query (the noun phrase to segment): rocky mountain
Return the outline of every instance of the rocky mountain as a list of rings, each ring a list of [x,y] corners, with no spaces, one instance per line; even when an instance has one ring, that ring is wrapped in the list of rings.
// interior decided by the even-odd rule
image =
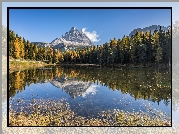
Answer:
[[[152,32],[153,34],[156,29],[159,30],[160,29],[160,25],[153,25],[148,27],[142,28],[138,28],[133,30],[129,35],[130,36],[135,35],[136,31],[143,32],[141,31],[145,32],[149,30],[151,30],[151,34]],[[170,26],[164,27],[165,26],[161,26],[161,29],[166,31],[166,29],[167,31]]]
[[[59,38],[55,38],[51,43],[37,42],[31,42],[38,46],[42,46],[45,47],[50,46],[52,48],[56,49],[60,49],[61,51],[65,51],[67,50],[81,48],[88,46],[92,46],[93,45],[91,41],[82,30],[80,31],[75,28],[77,27],[72,27],[70,31],[65,33],[66,34],[61,36],[63,37]]]

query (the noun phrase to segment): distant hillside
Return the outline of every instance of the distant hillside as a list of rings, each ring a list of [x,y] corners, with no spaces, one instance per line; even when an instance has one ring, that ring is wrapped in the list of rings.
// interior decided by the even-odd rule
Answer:
[[[151,33],[155,33],[153,32],[157,29],[158,31],[160,29],[160,25],[153,25],[148,27],[142,28],[138,28],[133,30],[129,35],[130,36],[135,35],[136,31],[143,32],[141,31],[145,32],[149,30],[150,31],[151,29]],[[171,26],[163,27],[165,26],[161,26],[161,29],[165,31]]]

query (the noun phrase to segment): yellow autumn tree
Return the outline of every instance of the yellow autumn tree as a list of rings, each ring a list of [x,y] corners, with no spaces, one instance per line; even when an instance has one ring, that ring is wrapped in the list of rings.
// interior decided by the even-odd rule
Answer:
[[[19,40],[17,37],[14,42],[14,56],[16,59],[20,58],[20,49],[21,51]]]
[[[111,39],[111,43],[113,47],[116,47],[118,42],[117,41],[115,37],[112,41]]]
[[[23,39],[20,35],[19,41],[20,51],[20,57],[24,59],[25,54],[24,50],[24,46]]]
[[[71,52],[71,61],[74,61],[75,60],[76,62],[77,54],[74,50],[72,51]]]
[[[58,58],[59,62],[63,62],[64,61],[64,57],[62,53],[59,51],[57,51]]]

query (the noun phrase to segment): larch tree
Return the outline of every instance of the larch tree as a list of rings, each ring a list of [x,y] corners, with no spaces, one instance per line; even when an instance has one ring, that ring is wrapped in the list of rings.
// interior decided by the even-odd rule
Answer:
[[[16,59],[20,58],[20,49],[21,51],[19,40],[20,39],[16,38],[14,44],[14,56]]]
[[[58,50],[57,53],[58,57],[58,61],[61,62],[65,61],[64,60],[63,54]]]
[[[20,36],[19,40],[20,50],[20,56],[23,60],[25,55],[24,48],[24,42],[22,37]]]

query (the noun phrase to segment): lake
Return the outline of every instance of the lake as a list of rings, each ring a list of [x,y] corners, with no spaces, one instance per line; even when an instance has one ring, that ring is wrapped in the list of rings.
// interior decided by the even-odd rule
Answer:
[[[47,99],[56,100],[63,99],[68,102],[70,107],[77,115],[91,118],[92,117],[98,117],[98,113],[108,110],[119,109],[125,111],[151,111],[155,110],[157,111],[161,111],[168,115],[171,115],[171,74],[170,70],[166,69],[138,68],[122,68],[100,67],[64,66],[65,67],[53,66],[47,66],[49,67],[44,67],[14,72],[9,75],[9,106],[11,106],[18,109],[21,105],[25,106],[27,103],[31,103],[31,99]],[[19,100],[23,100],[23,103],[19,103]],[[151,115],[155,114],[154,112],[150,112]]]

